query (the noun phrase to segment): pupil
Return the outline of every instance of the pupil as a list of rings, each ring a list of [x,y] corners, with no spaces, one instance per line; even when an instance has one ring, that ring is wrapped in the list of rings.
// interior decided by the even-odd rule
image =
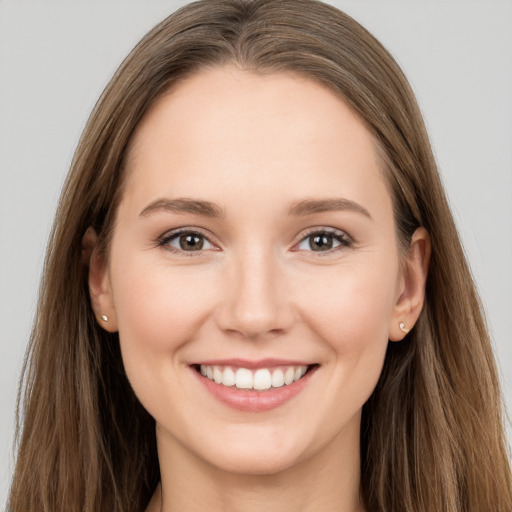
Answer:
[[[189,234],[180,236],[180,245],[182,249],[187,250],[201,250],[203,246],[203,242],[202,238],[198,235],[194,234]]]
[[[312,250],[317,251],[326,250],[332,248],[333,244],[333,237],[330,235],[323,234],[319,235],[312,236],[312,243],[310,243]]]

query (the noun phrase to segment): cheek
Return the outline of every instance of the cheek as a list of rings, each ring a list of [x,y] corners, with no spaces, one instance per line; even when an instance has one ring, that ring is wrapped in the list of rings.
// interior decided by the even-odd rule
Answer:
[[[388,327],[396,297],[398,265],[391,263],[383,272],[383,267],[372,269],[368,266],[335,269],[330,277],[309,281],[314,284],[308,287],[307,293],[302,293],[303,314],[309,326],[324,349],[324,370],[328,376],[330,384],[324,390],[323,395],[314,402],[318,415],[325,418],[314,435],[320,437],[320,432],[328,432],[328,436],[335,436],[358,415],[375,388],[381,373],[388,344]]]
[[[321,279],[309,279],[307,288],[301,286],[302,291],[296,290],[301,295],[303,313],[307,316],[309,325],[313,325],[322,338],[330,341],[333,349],[346,354],[363,350],[366,345],[387,342],[389,321],[396,301],[397,279],[398,264],[391,261],[386,265],[382,262],[376,265],[341,266],[323,274]]]
[[[360,409],[372,393],[381,373],[388,343],[389,322],[396,300],[398,268],[398,260],[381,261],[376,265],[360,265],[340,267],[333,270],[330,276],[318,280],[311,279],[307,294],[303,294],[303,311],[307,318],[307,322],[325,347],[326,368],[331,376],[333,385],[327,390],[324,403],[326,414],[332,403],[340,404],[337,410],[338,423],[343,423]]]
[[[189,272],[159,264],[153,264],[134,258],[117,266],[113,279],[114,299],[121,340],[124,345],[136,345],[159,352],[171,349],[174,341],[185,340],[193,336],[195,326],[199,324],[205,312],[205,306],[208,302],[204,278],[200,272]]]
[[[138,398],[153,416],[157,415],[159,409],[156,390],[186,389],[186,384],[179,381],[183,373],[179,371],[183,361],[181,348],[196,338],[211,303],[203,275],[199,271],[193,272],[149,261],[143,257],[134,256],[130,259],[118,260],[112,275],[112,283],[123,363],[129,380]]]
[[[204,273],[195,269],[195,273],[184,267],[178,268],[152,261],[142,255],[136,254],[117,259],[111,271],[111,278],[123,363],[129,381],[139,400],[153,417],[158,418],[162,413],[162,403],[168,404],[179,403],[187,389],[186,382],[182,381],[183,347],[196,338],[211,306],[213,292],[208,292],[213,286],[206,286]]]

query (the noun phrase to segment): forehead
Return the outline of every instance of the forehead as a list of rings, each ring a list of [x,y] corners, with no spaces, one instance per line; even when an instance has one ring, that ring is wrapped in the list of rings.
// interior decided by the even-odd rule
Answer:
[[[227,182],[235,197],[244,189],[265,193],[270,189],[293,196],[302,196],[309,187],[312,194],[330,195],[334,187],[340,192],[351,194],[356,201],[362,189],[367,188],[366,194],[382,193],[385,185],[372,135],[361,121],[341,98],[325,86],[308,78],[292,73],[257,74],[229,66],[200,71],[183,80],[158,100],[141,121],[133,138],[127,166],[128,175],[127,186],[135,182],[138,191],[147,195],[169,194],[176,196],[188,196],[200,191],[214,195],[217,191],[226,194]]]

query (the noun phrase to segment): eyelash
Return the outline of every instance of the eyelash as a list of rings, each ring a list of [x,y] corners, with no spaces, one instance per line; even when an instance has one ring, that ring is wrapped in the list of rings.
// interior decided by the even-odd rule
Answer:
[[[306,232],[294,246],[295,247],[309,239],[315,235],[326,235],[331,237],[340,244],[325,251],[320,251],[308,250],[316,257],[321,257],[326,256],[343,249],[352,247],[353,241],[345,232],[332,228],[313,228]],[[183,235],[195,235],[204,239],[210,244],[214,246],[207,236],[199,231],[187,228],[181,228],[166,234],[158,240],[158,245],[168,251],[188,257],[191,257],[202,254],[205,250],[211,249],[201,249],[193,251],[189,251],[173,247],[169,244]],[[297,251],[298,249],[291,249]]]
[[[311,252],[316,257],[321,257],[329,255],[343,249],[353,247],[353,240],[345,232],[332,228],[312,228],[304,233],[299,241],[294,247],[311,238],[316,235],[326,235],[339,242],[339,245],[325,251],[314,251],[311,249],[307,252]]]
[[[195,235],[202,238],[207,241],[213,246],[214,245],[207,236],[199,231],[192,229],[186,228],[182,228],[173,231],[164,235],[158,242],[158,246],[162,247],[170,252],[191,257],[203,253],[205,249],[202,249],[194,251],[188,251],[181,249],[176,248],[171,246],[170,243],[174,240],[178,238],[183,235]]]

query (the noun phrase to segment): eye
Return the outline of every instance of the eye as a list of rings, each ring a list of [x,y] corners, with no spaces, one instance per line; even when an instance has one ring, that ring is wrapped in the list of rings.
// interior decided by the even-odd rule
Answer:
[[[325,230],[316,230],[310,233],[299,242],[296,247],[299,250],[318,252],[327,252],[334,251],[339,248],[351,246],[351,239],[343,232],[336,230]]]
[[[169,233],[160,240],[159,245],[164,247],[174,252],[197,252],[205,250],[214,249],[214,245],[206,238],[206,236],[198,232],[190,230],[179,230],[181,231]]]

